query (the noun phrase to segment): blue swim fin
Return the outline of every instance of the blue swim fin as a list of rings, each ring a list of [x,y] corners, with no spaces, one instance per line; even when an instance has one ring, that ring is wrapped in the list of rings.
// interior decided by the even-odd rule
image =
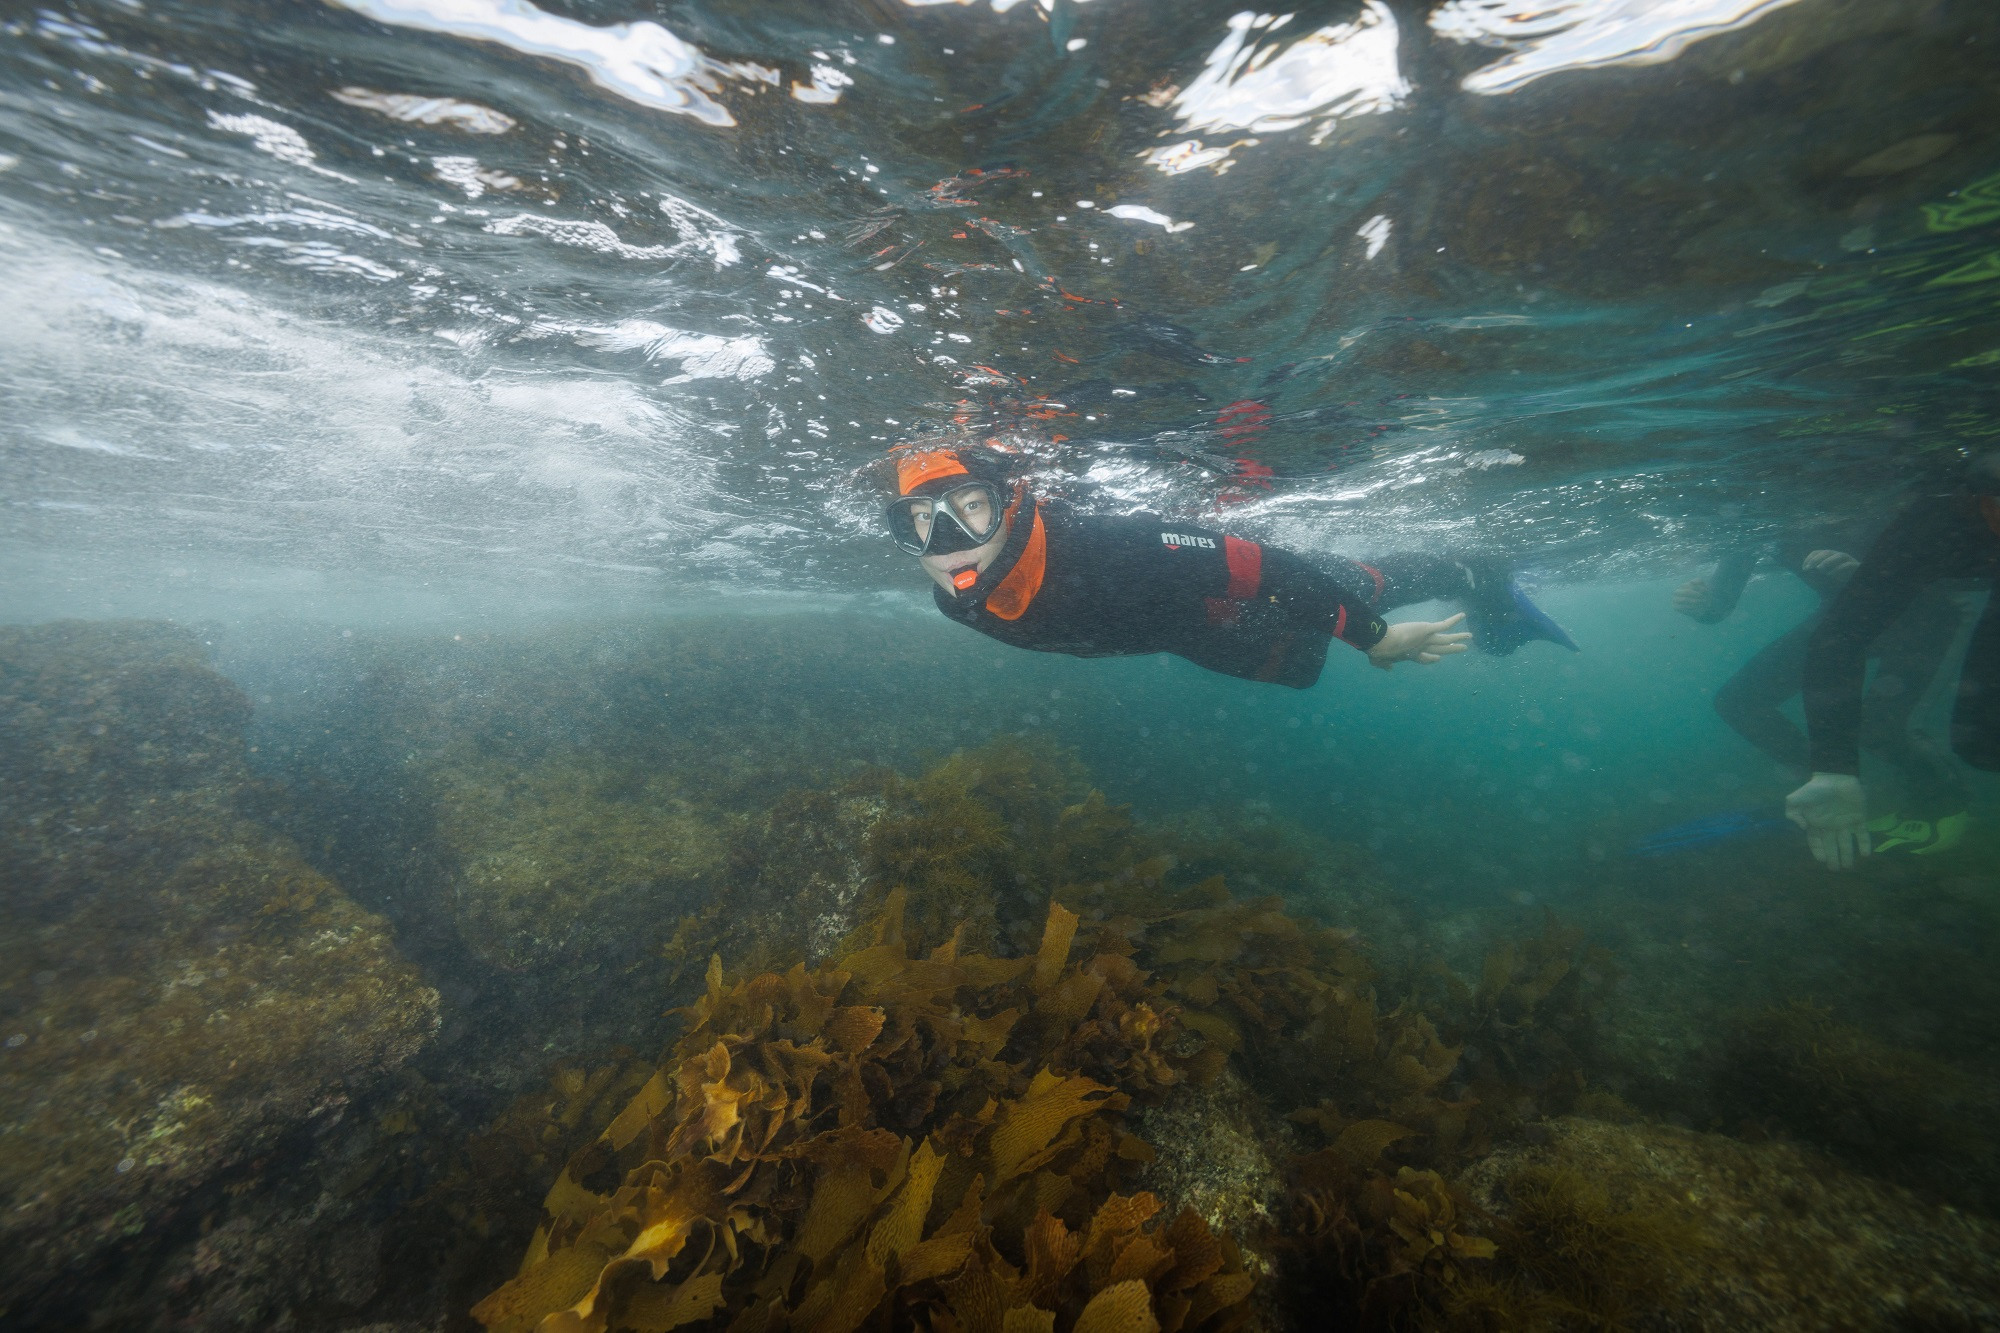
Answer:
[[[1747,809],[1702,816],[1654,833],[1635,842],[1628,850],[1628,855],[1647,858],[1664,856],[1787,829],[1791,826],[1784,820],[1772,818],[1763,810]]]
[[[1535,604],[1509,579],[1506,586],[1506,597],[1497,608],[1468,608],[1468,618],[1476,646],[1485,654],[1497,656],[1510,655],[1525,643],[1537,640],[1549,641],[1575,652],[1581,651],[1569,634]]]

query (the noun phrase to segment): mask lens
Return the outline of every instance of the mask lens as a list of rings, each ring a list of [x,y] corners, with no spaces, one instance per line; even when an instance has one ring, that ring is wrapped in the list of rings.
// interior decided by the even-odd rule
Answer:
[[[914,496],[900,498],[889,505],[885,515],[891,537],[901,549],[912,554],[949,554],[976,548],[992,538],[999,528],[1003,511],[997,488],[981,481],[958,487],[940,497]]]
[[[911,554],[922,554],[929,534],[932,502],[928,498],[906,497],[890,504],[884,515],[892,539],[898,547]],[[920,519],[916,511],[920,506],[924,512]]]

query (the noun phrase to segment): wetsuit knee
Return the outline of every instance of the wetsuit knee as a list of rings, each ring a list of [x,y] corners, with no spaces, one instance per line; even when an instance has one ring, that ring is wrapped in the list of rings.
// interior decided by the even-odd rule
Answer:
[[[1739,676],[1733,676],[1716,690],[1711,701],[1713,709],[1722,720],[1733,728],[1745,719],[1759,712],[1768,705],[1754,696],[1755,692],[1746,685]]]

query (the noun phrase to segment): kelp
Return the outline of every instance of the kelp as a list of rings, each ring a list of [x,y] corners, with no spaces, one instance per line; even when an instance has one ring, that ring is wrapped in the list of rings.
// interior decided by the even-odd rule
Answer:
[[[548,1179],[652,1074],[652,1065],[622,1050],[598,1065],[558,1063],[543,1085],[517,1097],[492,1122],[465,1142],[464,1152],[433,1188],[433,1196],[459,1224],[483,1231],[518,1219],[523,1201],[531,1211]],[[519,1195],[524,1188],[530,1193],[524,1202]]]
[[[728,894],[681,916],[659,950],[673,984],[699,977],[708,956],[718,952],[755,969],[800,956],[816,961],[866,946],[869,923],[898,889],[904,894],[906,931],[911,947],[925,950],[954,937],[967,949],[1032,950],[1049,900],[1064,896],[1067,886],[1110,874],[1137,855],[1135,829],[1128,813],[1089,787],[1076,757],[1046,741],[1006,738],[948,756],[913,778],[886,768],[868,768],[827,787],[786,790],[763,815],[736,829],[729,852]]]
[[[1072,753],[1045,741],[1004,738],[953,754],[912,780],[890,772],[873,773],[849,785],[877,793],[883,806],[866,839],[867,868],[874,886],[867,907],[876,909],[894,889],[905,892],[913,944],[926,948],[957,934],[971,947],[1030,946],[1049,898],[1066,896],[1071,887],[1102,880],[1145,858],[1127,808],[1107,804]]]
[[[1239,896],[1281,896],[1298,911],[1323,923],[1333,923],[1368,940],[1369,961],[1380,974],[1378,988],[1398,995],[1415,989],[1412,979],[1430,957],[1419,942],[1423,931],[1411,913],[1416,904],[1385,877],[1371,852],[1353,842],[1336,840],[1254,803],[1222,803],[1176,812],[1149,830],[1154,852],[1171,855],[1176,879],[1194,885],[1221,875]]]
[[[1204,1084],[1232,1065],[1260,1097],[1323,1137],[1323,1146],[1295,1163],[1274,1249],[1299,1271],[1338,1273],[1334,1282],[1309,1281],[1311,1311],[1343,1310],[1368,1322],[1407,1322],[1442,1308],[1443,1295],[1489,1260],[1493,1243],[1469,1217],[1449,1175],[1542,1105],[1564,1106],[1582,1090],[1581,1063],[1590,1045],[1589,1011],[1610,972],[1606,959],[1553,920],[1538,938],[1497,946],[1474,985],[1438,970],[1425,1013],[1414,1001],[1384,1003],[1376,969],[1354,933],[1302,920],[1276,895],[1237,899],[1219,874],[1184,890],[1174,887],[1176,840],[1142,828],[1045,756],[1017,750],[996,758],[982,751],[954,757],[910,786],[924,798],[903,806],[942,826],[930,831],[914,816],[895,835],[944,853],[939,859],[877,857],[876,869],[909,895],[924,939],[936,940],[952,916],[984,903],[977,929],[994,936],[1018,935],[1018,914],[1034,903],[1016,885],[1029,865],[1084,915],[1077,939],[1102,959],[1119,958],[1152,981],[1151,1005],[1171,1030],[1166,1065]],[[1018,781],[1024,762],[1069,804],[1011,798],[1005,809],[984,783],[994,769]],[[1480,1060],[1470,1068],[1463,1057],[1476,1042]],[[1134,1076],[1107,1065],[1107,1082]]]
[[[947,938],[1007,940],[1029,948],[1051,896],[1076,905],[1089,918],[1083,932],[1096,953],[1123,955],[1156,979],[1166,1000],[1179,1007],[1190,1074],[1207,1080],[1240,1054],[1240,1071],[1282,1108],[1331,1101],[1325,1112],[1336,1119],[1399,1118],[1450,1146],[1464,1131],[1465,1105],[1446,1095],[1464,1043],[1411,1005],[1383,1006],[1376,970],[1352,933],[1303,920],[1278,895],[1236,898],[1220,874],[1185,889],[1173,884],[1181,844],[1176,835],[1142,827],[1088,785],[1073,757],[1052,748],[1005,741],[955,754],[913,781],[894,778],[882,791],[887,808],[867,837],[874,895],[905,894],[913,942],[927,948]],[[1469,1032],[1524,1031],[1558,1011],[1581,986],[1552,977],[1553,1001],[1509,967],[1507,980],[1462,990],[1468,1017],[1454,1025]],[[1546,972],[1560,953],[1566,967],[1576,942],[1563,935],[1524,945],[1527,962]]]
[[[1437,1172],[1402,1166],[1390,1171],[1378,1169],[1375,1158],[1386,1141],[1407,1132],[1381,1122],[1361,1122],[1367,1128],[1344,1147],[1310,1155],[1297,1163],[1290,1201],[1290,1228],[1284,1244],[1289,1303],[1303,1316],[1342,1314],[1345,1322],[1364,1329],[1401,1328],[1434,1316],[1454,1289],[1489,1281],[1484,1270],[1497,1251],[1492,1240],[1469,1229],[1473,1213],[1462,1191]]]
[[[1692,1209],[1669,1201],[1617,1206],[1604,1186],[1573,1167],[1539,1164],[1518,1167],[1505,1176],[1503,1215],[1485,1215],[1469,1201],[1463,1188],[1434,1171],[1401,1166],[1392,1173],[1369,1166],[1366,1153],[1389,1132],[1378,1128],[1353,1151],[1328,1150],[1303,1159],[1298,1168],[1287,1270],[1292,1305],[1303,1311],[1343,1310],[1359,1329],[1432,1329],[1482,1333],[1608,1333],[1637,1327],[1670,1307],[1710,1242]]]
[[[1595,1063],[1596,1021],[1618,972],[1607,951],[1588,942],[1581,928],[1564,924],[1548,912],[1541,933],[1529,939],[1500,941],[1484,957],[1478,984],[1470,986],[1443,966],[1433,967],[1427,1000],[1446,1039],[1472,1054],[1463,1073],[1466,1092],[1481,1104],[1489,1129],[1497,1133],[1504,1125],[1568,1111],[1587,1088],[1586,1070]]]
[[[1099,917],[1092,948],[1125,953],[1158,980],[1184,1034],[1179,1050],[1192,1077],[1210,1081],[1234,1060],[1242,1076],[1276,1107],[1302,1109],[1292,1118],[1316,1125],[1334,1140],[1355,1123],[1395,1124],[1399,1137],[1424,1139],[1426,1160],[1449,1157],[1464,1137],[1470,1104],[1453,1098],[1447,1089],[1461,1051],[1444,1043],[1427,1017],[1407,1004],[1384,1009],[1377,992],[1375,971],[1352,934],[1299,919],[1275,896],[1235,899],[1219,876],[1178,894],[1165,887],[1166,860],[1160,857],[1083,891],[1080,900]]]
[[[879,915],[849,932],[838,962],[724,984],[714,961],[687,1035],[641,1096],[562,1172],[524,1272],[478,1308],[492,1329],[671,1327],[670,1319],[732,1327],[1004,1327],[1043,1314],[1067,1330],[1107,1291],[1104,1283],[1044,1283],[1031,1237],[1089,1236],[1098,1208],[1135,1194],[1148,1150],[1123,1124],[1128,1099],[1161,1099],[1185,1081],[1214,1087],[1231,1066],[1250,1094],[1320,1139],[1293,1167],[1275,1233],[1256,1239],[1298,1272],[1321,1272],[1310,1307],[1389,1327],[1436,1315],[1451,1291],[1489,1281],[1494,1245],[1451,1177],[1537,1107],[1574,1101],[1591,1035],[1587,1013],[1610,969],[1575,933],[1551,923],[1540,937],[1495,948],[1475,985],[1440,972],[1427,995],[1385,1003],[1376,968],[1354,933],[1303,920],[1279,896],[1235,897],[1220,875],[1177,888],[1173,837],[1141,826],[1089,786],[1076,762],[1053,748],[1002,742],[953,755],[913,779],[877,770],[825,792],[787,796],[769,822],[816,849],[796,870],[831,865]],[[673,947],[683,959],[712,931],[695,917]],[[1152,1317],[1171,1324],[1173,1291],[1147,1286]],[[1166,1244],[1137,1223],[1130,1243]]]
[[[1189,1211],[1164,1221],[1157,1198],[1122,1189],[1151,1151],[1122,1125],[1131,1097],[1155,1095],[1181,1078],[1161,1048],[1176,1032],[1170,1016],[1153,1007],[1149,978],[1120,954],[1072,955],[1078,918],[1052,904],[1036,954],[1012,958],[961,952],[955,939],[922,953],[906,944],[902,893],[892,894],[868,944],[831,965],[727,981],[718,958],[670,1056],[594,1141],[571,1158],[544,1200],[544,1217],[518,1275],[473,1310],[496,1333],[654,1332],[704,1322],[733,1330],[919,1328],[980,1333],[1228,1329],[1242,1322],[1254,1281],[1234,1243]]]
[[[1173,996],[1202,1018],[1188,1020],[1222,1047],[1249,1052],[1251,1077],[1264,1080],[1280,1101],[1295,1102],[1340,1091],[1354,1108],[1383,1113],[1431,1091],[1454,1067],[1457,1053],[1441,1047],[1427,1021],[1413,1011],[1381,1009],[1375,986],[1375,971],[1351,934],[1300,920],[1277,897],[1235,900],[1219,876],[1199,885],[1145,922],[1137,947],[1141,963],[1161,971]]]

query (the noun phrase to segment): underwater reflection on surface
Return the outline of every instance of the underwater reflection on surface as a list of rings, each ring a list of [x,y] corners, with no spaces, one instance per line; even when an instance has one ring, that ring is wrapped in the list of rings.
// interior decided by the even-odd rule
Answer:
[[[1124,5],[684,8],[665,16],[565,15],[521,3],[368,3],[259,14],[248,44],[226,8],[90,6],[10,22],[0,245],[19,283],[7,344],[14,596],[48,587],[43,552],[87,550],[107,579],[153,546],[359,583],[420,564],[442,589],[557,581],[587,599],[621,571],[652,571],[665,587],[884,587],[865,464],[913,433],[998,431],[1038,446],[1086,505],[1212,514],[1307,550],[1399,545],[1465,527],[1569,577],[1659,568],[1696,543],[1926,476],[1990,436],[1991,129],[1980,6],[1841,4],[1330,5],[1285,16],[1190,3],[1173,25],[1131,24]]]

